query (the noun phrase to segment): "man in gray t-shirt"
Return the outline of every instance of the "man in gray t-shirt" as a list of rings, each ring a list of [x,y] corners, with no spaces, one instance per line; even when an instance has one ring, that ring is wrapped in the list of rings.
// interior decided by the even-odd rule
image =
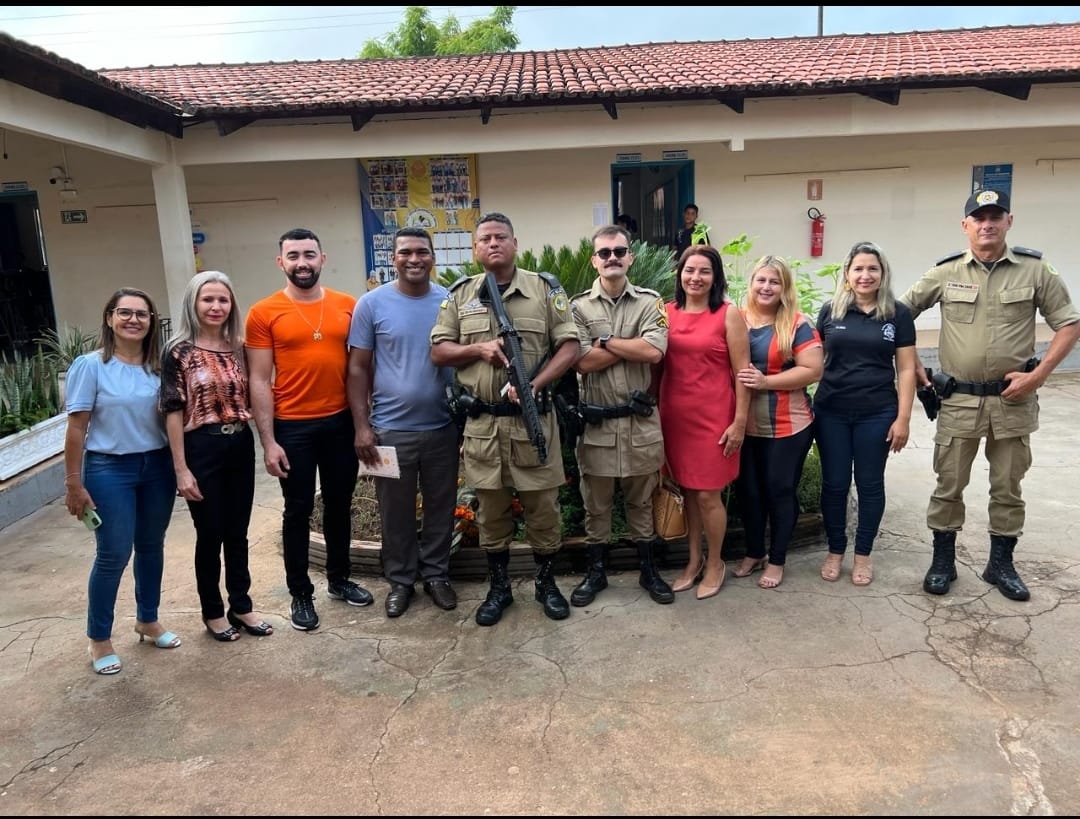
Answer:
[[[398,617],[408,609],[418,579],[439,608],[454,609],[457,602],[448,574],[459,457],[457,428],[450,416],[445,389],[453,377],[453,369],[436,367],[430,360],[430,333],[447,290],[431,280],[434,258],[432,238],[424,229],[405,227],[395,233],[393,260],[398,278],[361,296],[353,313],[349,336],[348,397],[354,423],[356,452],[362,463],[375,465],[379,459],[376,446],[395,447],[400,473],[399,478],[375,477],[381,519],[383,571],[391,587],[385,602],[388,617]],[[419,489],[423,519],[418,540],[415,521]]]

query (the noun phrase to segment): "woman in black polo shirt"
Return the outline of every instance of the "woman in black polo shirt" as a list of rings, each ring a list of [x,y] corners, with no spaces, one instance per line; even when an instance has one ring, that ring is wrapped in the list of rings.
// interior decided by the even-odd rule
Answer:
[[[853,470],[858,498],[858,516],[851,581],[856,585],[869,585],[874,577],[870,556],[885,506],[884,472],[889,451],[898,452],[908,443],[910,416],[915,392],[916,338],[912,313],[893,297],[889,264],[880,248],[871,242],[859,242],[847,253],[833,300],[821,306],[816,325],[825,349],[824,371],[814,398],[815,429],[822,469],[821,506],[829,553],[820,571],[823,580],[838,580],[847,546],[847,501]]]

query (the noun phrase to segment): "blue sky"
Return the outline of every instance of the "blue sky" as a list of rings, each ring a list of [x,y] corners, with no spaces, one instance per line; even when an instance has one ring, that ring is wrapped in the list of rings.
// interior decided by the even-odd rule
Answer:
[[[350,6],[254,6],[252,7],[146,6],[128,9],[106,6],[6,6],[0,9],[0,29],[90,68],[105,68],[204,63],[279,61],[353,58],[366,40],[383,36],[400,22],[405,7],[387,6],[373,10]],[[517,6],[513,24],[521,40],[519,50],[542,50],[628,43],[811,36],[817,33],[818,6],[777,6],[762,10],[749,7],[651,6],[636,10],[599,6]],[[1080,21],[1080,6],[980,6],[887,6],[852,8],[824,6],[824,34],[925,30]],[[437,21],[452,11],[463,25],[490,12],[491,6],[428,6]]]

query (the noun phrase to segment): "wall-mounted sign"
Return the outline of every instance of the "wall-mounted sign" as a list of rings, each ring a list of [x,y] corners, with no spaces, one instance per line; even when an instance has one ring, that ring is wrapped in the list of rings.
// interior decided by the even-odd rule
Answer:
[[[822,199],[823,191],[823,179],[807,179],[807,201],[818,201]]]
[[[361,210],[369,274],[367,286],[369,290],[397,276],[393,261],[395,232],[401,227],[420,227],[432,234],[435,252],[435,273],[439,274],[449,269],[456,271],[465,263],[472,260],[472,235],[481,214],[476,168],[476,156],[470,154],[387,158],[358,160],[360,178]]]
[[[8,193],[19,192],[25,192],[29,190],[28,182],[24,181],[16,181],[12,182],[3,182],[0,188],[0,192]]]
[[[668,150],[662,152],[662,160],[667,161],[688,160],[688,150]]]
[[[205,233],[196,231],[192,233],[193,244],[198,245],[206,243],[206,237]]]
[[[639,151],[635,153],[617,153],[615,157],[615,163],[640,163],[642,160],[642,155]]]
[[[991,189],[1004,193],[1011,197],[1011,187],[1013,172],[1013,165],[1011,164],[979,165],[973,166],[972,175],[972,192],[981,189]]]
[[[61,212],[62,222],[64,224],[84,224],[88,222],[87,213],[85,210],[66,210]]]

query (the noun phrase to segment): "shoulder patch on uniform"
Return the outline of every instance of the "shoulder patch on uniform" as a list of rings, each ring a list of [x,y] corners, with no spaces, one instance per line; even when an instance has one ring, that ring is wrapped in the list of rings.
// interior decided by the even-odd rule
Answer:
[[[1014,246],[1011,248],[1014,253],[1040,259],[1044,256],[1041,251],[1019,246]]]
[[[566,295],[561,289],[561,286],[560,289],[551,291],[551,296],[552,304],[556,311],[565,312],[568,307],[568,303]]]
[[[939,259],[935,263],[935,265],[939,265],[952,260],[959,258],[964,255],[965,251],[961,250],[949,254]]]
[[[659,315],[658,326],[665,328],[669,327],[667,315],[666,306],[662,298],[658,297],[656,303],[656,308]]]

